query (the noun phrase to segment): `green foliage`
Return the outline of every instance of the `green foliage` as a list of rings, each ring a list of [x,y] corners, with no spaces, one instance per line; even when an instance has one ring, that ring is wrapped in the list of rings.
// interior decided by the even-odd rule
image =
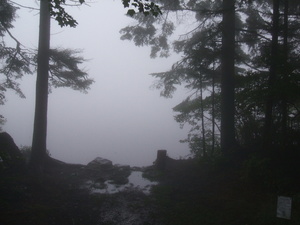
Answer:
[[[9,89],[14,90],[19,96],[23,98],[25,97],[19,86],[19,83],[15,80],[21,79],[24,75],[33,73],[31,66],[32,56],[26,49],[21,49],[20,44],[18,42],[16,48],[6,47],[3,41],[0,45],[0,74],[4,75],[6,79],[2,79],[0,85],[0,104],[3,104],[5,100],[5,97],[4,93]]]
[[[220,119],[221,71],[222,27],[222,1],[175,1],[165,0],[160,2],[163,15],[155,20],[135,16],[137,23],[126,27],[121,30],[123,40],[131,40],[138,46],[147,45],[151,47],[151,57],[162,56],[168,56],[172,50],[181,55],[181,59],[173,64],[169,71],[150,74],[157,79],[153,86],[161,91],[161,96],[170,98],[180,85],[189,90],[189,96],[172,109],[177,113],[174,118],[182,126],[186,124],[192,127],[187,137],[184,141],[189,143],[192,151],[195,155],[201,155],[213,144],[218,146]],[[266,112],[266,104],[268,96],[272,96],[272,146],[299,146],[299,126],[300,122],[299,111],[300,88],[299,83],[299,43],[300,39],[299,24],[299,14],[294,12],[299,8],[299,3],[295,1],[288,1],[289,7],[286,15],[284,1],[280,2],[278,53],[276,64],[276,77],[274,84],[270,85],[270,65],[272,61],[271,42],[272,31],[270,29],[272,22],[272,1],[251,1],[247,2],[237,2],[236,6],[235,23],[236,30],[235,35],[235,125],[236,138],[241,146],[259,146],[263,142]],[[176,32],[175,27],[176,21],[179,25],[185,24],[191,29],[182,34],[177,41],[171,35]],[[192,17],[196,18],[194,22],[189,21]],[[163,34],[164,27],[169,31]],[[162,42],[157,41],[163,36]]]
[[[262,187],[270,189],[272,187],[274,187],[274,175],[271,169],[271,162],[270,158],[266,158],[257,156],[258,155],[253,155],[253,156],[246,160],[243,165],[241,172],[241,178],[247,185],[251,185],[255,184],[256,185],[260,184],[261,186]]]
[[[22,154],[25,160],[25,161],[27,165],[30,161],[31,153],[32,149],[31,146],[26,146],[27,145],[23,146],[20,146],[20,151]],[[50,150],[46,150],[46,152],[47,156],[51,156],[50,152],[48,151]]]
[[[25,97],[23,93],[20,88],[19,83],[16,81],[20,79],[26,74],[31,74],[32,72],[31,64],[32,56],[27,50],[22,48],[23,47],[19,42],[10,32],[13,27],[13,21],[15,20],[17,8],[12,5],[9,1],[4,0],[0,2],[0,39],[1,37],[0,46],[0,73],[1,77],[0,84],[0,105],[4,104],[6,100],[5,95],[6,90],[12,90],[22,98]],[[11,47],[6,45],[3,38],[8,36],[16,43],[16,47]],[[5,123],[5,118],[0,114],[0,127]]]
[[[0,37],[8,36],[16,42],[16,48],[6,46],[5,42],[1,38],[0,47],[0,74],[4,75],[4,79],[1,79],[0,86],[0,104],[4,104],[5,100],[5,92],[9,89],[14,90],[20,97],[24,97],[24,95],[19,87],[19,83],[15,81],[23,76],[23,75],[32,73],[30,66],[31,55],[26,49],[22,49],[21,45],[12,35],[9,30],[9,29],[13,28],[13,22],[16,16],[16,8],[6,1],[1,1],[0,6]]]
[[[218,26],[221,20],[220,13],[213,13],[220,8],[219,0],[213,3],[198,3],[190,1],[183,2],[177,1],[162,1],[163,16],[157,20],[145,19],[136,16],[137,25],[129,26],[121,30],[122,35],[121,39],[133,40],[137,46],[146,45],[151,46],[151,57],[165,57],[169,55],[172,48],[176,52],[182,54],[182,59],[174,63],[172,67],[169,71],[150,74],[157,79],[153,86],[161,91],[161,96],[169,98],[173,95],[179,85],[184,85],[192,93],[181,103],[172,109],[178,113],[174,118],[180,125],[189,124],[191,128],[189,135],[183,142],[189,142],[193,154],[200,156],[210,148],[213,152],[218,143],[218,137],[214,127],[219,127],[215,109],[219,106],[217,95],[220,93],[219,83],[221,39],[221,31]],[[172,14],[176,14],[176,18],[184,17],[189,11],[199,15],[195,17],[199,21],[200,25],[185,35],[181,35],[180,40],[170,41],[176,26]],[[210,17],[200,22],[200,15]],[[178,23],[185,23],[183,19]],[[205,8],[208,4],[211,8]],[[180,10],[187,11],[181,13]],[[190,18],[190,14],[185,17]],[[140,29],[144,33],[138,32]],[[204,91],[206,91],[203,97]]]
[[[71,15],[66,12],[64,7],[66,3],[66,0],[49,0],[49,5],[50,15],[55,18],[55,19],[61,27],[65,26],[76,27],[78,23]],[[82,4],[86,1],[82,0],[77,1],[81,4]]]
[[[12,22],[15,20],[15,16],[16,8],[11,5],[11,4],[6,1],[8,0],[2,0],[0,3],[0,36],[4,36],[5,32],[6,34],[7,29],[13,28]]]
[[[0,116],[0,131],[2,131],[2,126],[6,123],[6,119],[1,115]]]
[[[170,44],[167,37],[170,37],[175,29],[173,22],[164,19],[163,15],[159,17],[151,16],[146,16],[139,14],[134,14],[133,18],[139,21],[138,25],[128,26],[120,30],[121,36],[121,40],[131,40],[138,46],[151,46],[151,58],[160,57],[165,57],[169,56]],[[154,24],[157,23],[161,25],[160,29]]]
[[[175,170],[170,171],[170,173],[165,175],[165,180],[161,184],[153,188],[153,195],[160,210],[159,216],[163,219],[163,223],[172,225],[177,224],[209,224],[213,225],[226,224],[234,225],[249,224],[255,225],[276,224],[298,224],[299,212],[298,214],[299,202],[299,190],[295,193],[287,193],[293,199],[292,220],[286,221],[276,218],[276,206],[278,193],[273,179],[268,177],[267,171],[274,174],[271,170],[272,166],[272,160],[259,155],[252,155],[251,159],[245,161],[245,164],[232,166],[232,163],[224,165],[224,158],[215,167],[207,161],[201,159],[197,168],[185,168],[182,175]],[[251,177],[241,179],[240,175],[247,171],[251,173]],[[253,174],[262,175],[258,177],[253,176]],[[264,175],[264,171],[258,171],[268,169]],[[293,180],[298,180],[296,175]]]
[[[127,10],[127,15],[132,16],[133,16],[137,13],[141,13],[146,16],[148,15],[152,15],[156,17],[161,14],[161,12],[159,6],[155,3],[151,1],[147,0],[122,0],[122,1],[124,8],[134,7],[132,8]],[[70,14],[66,12],[65,8],[66,4],[66,0],[48,0],[49,2],[49,6],[50,14],[58,23],[61,27],[68,26],[72,27],[76,27],[78,23]],[[74,3],[83,4],[87,1],[83,0],[79,0],[75,1],[71,1]]]
[[[69,87],[75,90],[86,92],[94,81],[88,77],[88,73],[78,67],[81,64],[85,61],[82,57],[77,55],[82,51],[77,50],[65,49],[51,49],[50,52],[49,70],[50,72],[49,81],[50,85],[56,88],[59,87]]]
[[[31,146],[20,146],[20,151],[22,154],[25,160],[26,164],[29,164],[31,155]]]
[[[286,16],[285,5],[280,3],[279,8],[280,14],[278,32],[278,53],[275,57],[271,51],[272,44],[270,38],[273,32],[270,32],[268,24],[273,19],[272,4],[268,2],[260,2],[256,1],[242,9],[247,14],[246,25],[246,29],[243,33],[243,40],[248,48],[251,59],[247,65],[248,66],[247,73],[244,75],[249,77],[244,79],[246,86],[238,86],[238,94],[242,115],[248,115],[242,119],[246,122],[248,129],[250,120],[253,125],[253,136],[249,142],[253,140],[258,144],[257,140],[262,138],[262,127],[265,125],[263,119],[265,116],[265,103],[270,95],[272,99],[272,127],[271,132],[272,140],[272,144],[279,146],[285,143],[292,145],[299,143],[290,134],[298,131],[296,124],[299,124],[299,120],[293,116],[293,112],[298,111],[293,107],[299,104],[299,97],[297,89],[294,81],[298,79],[298,62],[299,58],[295,53],[299,48],[298,44],[300,39],[298,21],[300,15],[294,15],[293,9],[289,8]],[[276,71],[274,81],[270,83],[270,71],[272,61],[276,60],[274,67]],[[289,32],[284,32],[287,27]],[[294,90],[292,95],[290,90]]]
[[[6,167],[4,163],[5,160],[7,160],[8,156],[6,152],[2,151],[0,151],[0,172],[4,169],[6,169]]]
[[[129,16],[133,16],[137,13],[142,13],[146,16],[151,14],[152,15],[156,17],[161,14],[161,11],[158,5],[151,1],[147,0],[122,0],[122,1],[124,8],[128,8],[131,6],[135,9],[130,9],[126,12]],[[136,8],[137,10],[137,11],[135,10]]]

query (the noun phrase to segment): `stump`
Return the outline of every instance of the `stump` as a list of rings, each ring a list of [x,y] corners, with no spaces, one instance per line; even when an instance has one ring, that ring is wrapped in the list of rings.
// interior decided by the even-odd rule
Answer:
[[[166,166],[167,156],[167,150],[158,150],[157,153],[156,165],[157,169],[162,171],[165,170]]]

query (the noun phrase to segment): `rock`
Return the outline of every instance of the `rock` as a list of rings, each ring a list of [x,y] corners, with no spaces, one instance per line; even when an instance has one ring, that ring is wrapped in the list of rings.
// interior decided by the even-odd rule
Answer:
[[[120,172],[121,173],[127,173],[125,174],[129,173],[130,175],[131,167],[129,165],[125,165],[115,164],[114,166],[116,171]]]
[[[25,166],[25,160],[22,154],[12,138],[8,133],[4,132],[0,134],[0,159],[1,157],[0,164],[0,170],[9,169],[18,170],[22,171]]]
[[[120,164],[113,165],[112,161],[99,157],[97,157],[89,163],[87,165],[85,168],[85,175],[88,179],[88,180],[92,182],[92,185],[86,184],[88,186],[93,189],[102,189],[108,185],[108,184],[112,184],[117,186],[127,184],[128,182],[128,178],[131,173],[131,167],[128,165],[118,165]]]
[[[145,169],[143,167],[139,167],[135,166],[130,169],[133,171],[142,171]]]
[[[106,169],[104,170],[111,169],[113,168],[112,160],[111,162],[110,160],[99,157],[96,158],[87,164],[87,169],[94,170],[101,170]]]
[[[99,157],[96,158],[90,162],[89,162],[85,168],[85,172],[88,177],[93,180],[97,179],[101,179],[106,180],[110,178],[112,172],[114,167],[113,166],[112,161]]]
[[[120,165],[118,164],[114,166],[114,171],[113,171],[111,179],[112,179],[114,183],[118,185],[122,185],[128,183],[128,177],[131,173],[131,169],[129,165]]]

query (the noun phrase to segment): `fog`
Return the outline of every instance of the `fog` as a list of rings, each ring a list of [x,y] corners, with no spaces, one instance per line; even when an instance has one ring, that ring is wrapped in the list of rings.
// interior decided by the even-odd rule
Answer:
[[[121,1],[103,0],[92,3],[88,6],[74,7],[67,10],[79,23],[76,28],[60,28],[54,20],[52,20],[51,38],[51,47],[82,49],[84,58],[88,59],[83,66],[95,81],[88,93],[84,94],[67,88],[53,89],[49,96],[48,111],[48,132],[47,147],[52,157],[70,163],[80,163],[85,164],[98,156],[109,159],[115,163],[136,166],[151,165],[155,159],[157,149],[166,149],[170,157],[175,158],[186,157],[189,153],[188,145],[178,142],[186,137],[188,129],[180,129],[179,124],[173,119],[174,113],[171,108],[181,102],[187,94],[185,90],[179,90],[171,100],[160,97],[159,90],[150,89],[154,79],[148,74],[167,70],[180,56],[175,55],[167,59],[150,59],[150,49],[146,47],[138,48],[131,42],[120,40],[119,30],[134,21],[125,15],[126,11],[123,7]],[[26,95],[26,99],[21,99],[11,92],[7,92],[7,103],[1,107],[2,115],[8,120],[2,129],[11,135],[18,146],[31,145],[33,125],[35,85],[36,74],[22,78],[22,89]],[[23,45],[29,48],[37,48],[38,24],[39,16],[37,10],[21,9],[16,12],[19,16],[15,23],[15,29],[11,32]],[[34,7],[38,7],[34,0],[28,2]],[[24,5],[26,1],[18,0],[18,2]]]

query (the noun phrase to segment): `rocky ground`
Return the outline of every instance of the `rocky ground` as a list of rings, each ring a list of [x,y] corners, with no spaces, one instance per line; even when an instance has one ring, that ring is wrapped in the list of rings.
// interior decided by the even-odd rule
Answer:
[[[156,208],[153,203],[151,195],[145,192],[144,188],[138,187],[131,183],[130,185],[128,179],[132,171],[129,166],[113,165],[111,161],[101,158],[97,158],[87,165],[77,165],[67,164],[62,162],[56,163],[55,167],[49,168],[45,171],[44,176],[37,180],[29,175],[25,172],[11,173],[6,172],[1,174],[1,178],[0,199],[1,203],[0,210],[0,224],[108,224],[123,225],[160,224],[155,217]],[[116,188],[108,190],[108,185]]]
[[[98,157],[86,165],[69,164],[50,158],[47,161],[44,172],[41,176],[34,175],[27,170],[26,161],[26,154],[22,154],[8,133],[0,133],[0,224],[10,225],[11,224],[33,225],[68,224],[91,224],[89,225],[107,224],[124,225],[161,224],[160,220],[157,216],[157,207],[150,192],[151,186],[151,182],[147,181],[140,176],[146,169],[149,175],[153,167],[141,168],[132,168],[127,165],[115,165],[109,160]]]
[[[174,160],[167,157],[165,164],[140,168],[132,168],[128,166],[115,165],[107,159],[97,158],[86,165],[79,165],[69,164],[52,159],[46,168],[42,176],[37,177],[28,172],[23,162],[19,161],[20,155],[15,145],[11,143],[12,139],[6,135],[1,139],[0,135],[0,224],[7,225],[99,225],[219,225],[298,225],[300,220],[299,169],[299,156],[287,157],[276,157],[272,159],[252,154],[252,156],[238,156],[230,158],[218,158],[211,160]],[[278,195],[289,196],[293,201],[290,221],[276,217],[277,199]],[[149,186],[137,185],[131,179],[137,172],[142,173],[148,180],[159,182],[149,191]]]

